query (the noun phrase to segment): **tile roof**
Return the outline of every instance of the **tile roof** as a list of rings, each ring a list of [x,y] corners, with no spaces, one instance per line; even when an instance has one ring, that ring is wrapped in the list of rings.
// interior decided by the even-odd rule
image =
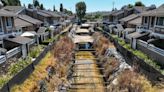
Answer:
[[[141,25],[142,21],[142,17],[139,17],[135,19],[128,22],[128,24],[139,25]]]
[[[68,15],[64,13],[60,12],[55,12],[61,16],[66,17],[68,17]]]
[[[5,10],[4,9],[0,9],[0,16],[15,16],[17,15],[13,13]]]
[[[150,11],[144,12],[140,15],[144,16],[160,16],[158,17],[162,16],[160,17],[164,16],[164,4],[161,5],[161,6],[156,9]]]
[[[116,16],[120,14],[124,13],[124,10],[120,10],[111,14],[114,16]]]
[[[38,14],[45,17],[51,17],[51,15],[38,11],[37,10],[37,14]]]
[[[41,10],[39,11],[50,15],[54,17],[59,17],[62,16],[57,13],[52,11],[45,10]]]
[[[15,27],[23,27],[32,26],[33,24],[19,18],[16,18],[14,19]]]
[[[127,22],[136,18],[140,16],[137,14],[132,14],[119,20],[120,21]]]
[[[32,39],[25,37],[19,36],[14,37],[16,38],[8,38],[4,39],[6,40],[17,43],[22,44],[26,44],[32,41],[34,39]]]
[[[11,12],[15,13],[19,13],[21,10],[25,9],[25,7],[19,6],[6,6],[2,9],[4,9]]]
[[[146,11],[148,8],[149,7],[141,6],[135,6],[134,9],[141,13],[142,12]]]
[[[21,20],[22,19],[33,24],[42,24],[43,22],[39,20],[33,18],[27,15],[20,15],[18,16]]]
[[[40,10],[28,9],[25,10],[32,12],[37,12],[37,14],[38,14],[45,17],[51,17],[51,15],[45,13],[40,11]]]
[[[47,28],[45,27],[40,27],[37,32],[37,34],[44,34]]]

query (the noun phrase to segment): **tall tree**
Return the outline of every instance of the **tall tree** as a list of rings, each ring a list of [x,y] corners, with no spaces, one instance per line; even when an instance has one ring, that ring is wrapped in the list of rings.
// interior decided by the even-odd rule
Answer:
[[[63,12],[69,15],[72,15],[73,14],[72,11],[65,9],[63,9]]]
[[[53,9],[53,11],[56,11],[56,8],[54,4]]]
[[[4,5],[5,7],[6,5],[13,6],[20,6],[21,4],[20,0],[2,0],[2,2]]]
[[[3,0],[0,1],[3,3],[4,7],[5,6],[7,5],[7,1]]]
[[[39,7],[40,5],[39,1],[37,0],[35,0],[34,3],[34,7]]]
[[[40,9],[43,10],[44,10],[44,8],[43,4],[40,4]]]
[[[33,8],[33,5],[32,4],[28,4],[28,8],[31,9]]]
[[[60,7],[60,12],[63,12],[63,4],[61,2]]]
[[[133,8],[133,5],[132,4],[128,4],[128,8]]]
[[[78,2],[76,5],[76,13],[81,22],[82,19],[82,17],[83,19],[86,13],[86,6],[85,2]]]
[[[135,1],[135,6],[146,6],[140,1],[136,2]]]

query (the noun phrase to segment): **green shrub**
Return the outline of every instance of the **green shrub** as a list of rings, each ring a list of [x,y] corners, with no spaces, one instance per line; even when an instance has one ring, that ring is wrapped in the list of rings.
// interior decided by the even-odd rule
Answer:
[[[17,60],[19,61],[13,64],[9,67],[8,72],[6,75],[2,76],[0,76],[0,88],[3,87],[4,84],[6,83],[15,75],[27,66],[33,61],[30,60],[32,59],[28,57],[28,58],[24,60],[24,59]]]
[[[25,59],[20,59],[20,60],[9,67],[9,69],[8,73],[10,76],[14,76],[15,75],[20,71],[30,64],[31,62],[31,58],[29,56],[28,58],[24,60]]]
[[[1,76],[0,79],[0,88],[3,87],[4,84],[7,83],[10,78],[9,76]]]
[[[41,50],[41,46],[39,45],[31,49],[30,54],[29,52],[30,55],[29,56],[33,58],[35,58],[40,54]]]

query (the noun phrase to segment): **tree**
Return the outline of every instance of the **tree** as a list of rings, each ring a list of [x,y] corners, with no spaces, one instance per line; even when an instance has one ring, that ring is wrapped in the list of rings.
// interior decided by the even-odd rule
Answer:
[[[7,1],[3,0],[0,1],[3,3],[4,7],[5,6],[7,5]]]
[[[56,11],[55,4],[53,7],[53,11]]]
[[[135,6],[146,6],[140,1],[136,2],[135,1]]]
[[[61,2],[60,7],[60,12],[63,12],[63,4]]]
[[[76,5],[76,13],[78,17],[80,20],[80,22],[85,15],[86,13],[86,6],[85,2],[78,2]]]
[[[24,5],[23,3],[23,7],[26,7],[25,3]]]
[[[28,4],[28,8],[31,9],[33,8],[33,5],[32,4]]]
[[[133,8],[133,5],[132,4],[128,4],[128,8]]]
[[[9,6],[20,6],[21,4],[20,0],[2,0],[2,2],[4,5],[4,6],[8,5]]]
[[[69,15],[72,15],[73,14],[72,11],[65,9],[63,9],[63,12]]]
[[[103,16],[100,14],[96,14],[95,17],[97,19],[101,18]]]
[[[36,7],[40,6],[39,2],[40,1],[36,0],[34,2],[34,7]]]
[[[43,10],[44,10],[44,8],[43,4],[40,4],[40,9]]]

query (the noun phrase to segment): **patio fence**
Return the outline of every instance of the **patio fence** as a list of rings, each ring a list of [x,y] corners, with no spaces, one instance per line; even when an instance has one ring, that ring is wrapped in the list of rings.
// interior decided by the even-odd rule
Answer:
[[[21,47],[18,47],[14,48],[8,51],[6,54],[7,59],[11,58],[12,57],[18,53],[21,52]]]
[[[164,56],[164,50],[161,49],[152,45],[153,44],[148,44],[147,42],[140,40],[138,40],[138,44],[139,44],[149,49],[150,50],[151,50],[163,56]]]
[[[7,61],[7,59],[9,59],[14,56],[21,52],[21,47],[16,47],[12,49],[8,51],[7,51],[5,55],[1,55],[0,58],[0,64],[1,64]]]
[[[148,43],[141,40],[138,40],[137,43],[137,49],[140,50],[146,54],[155,61],[162,66],[163,69],[164,67],[164,61],[163,63],[164,57],[164,50],[161,49],[152,45],[153,44],[148,44]]]

